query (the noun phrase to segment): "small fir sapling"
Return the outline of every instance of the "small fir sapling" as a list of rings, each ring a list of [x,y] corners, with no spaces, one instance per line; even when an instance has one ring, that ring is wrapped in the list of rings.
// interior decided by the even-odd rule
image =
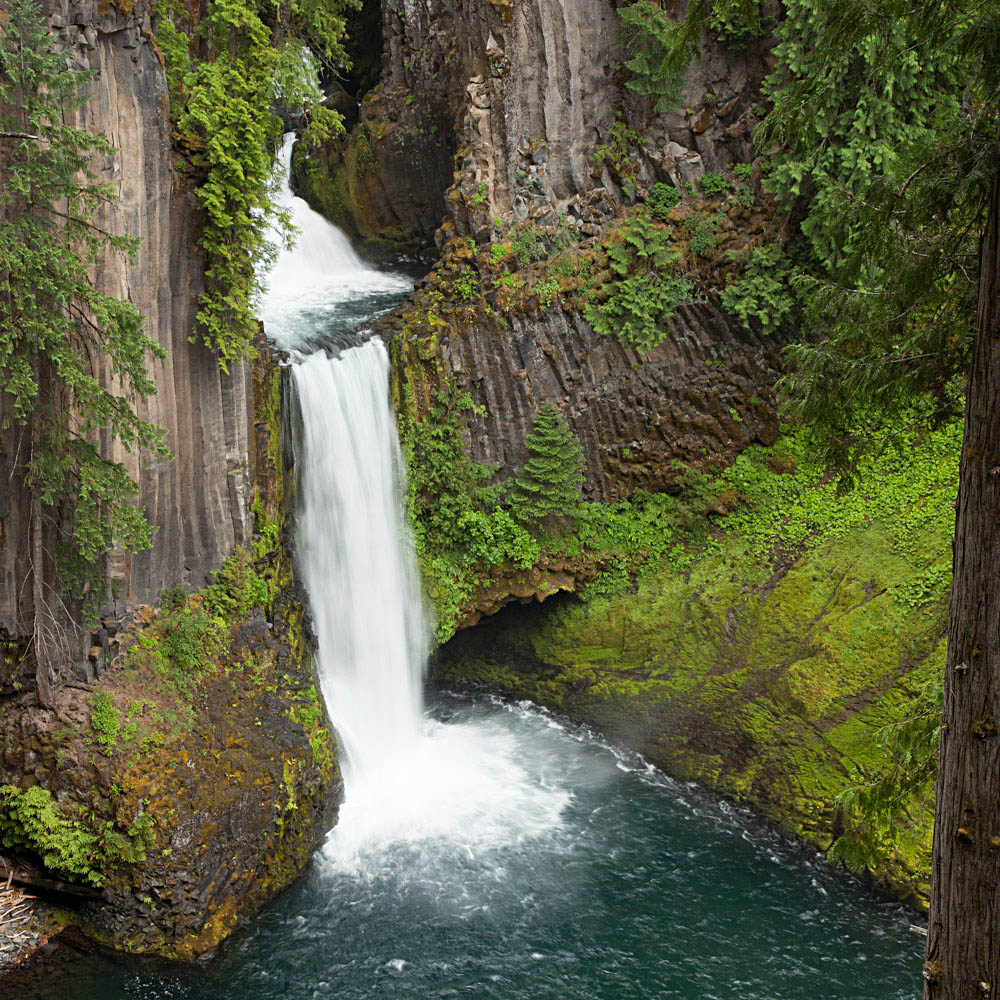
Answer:
[[[578,440],[554,404],[546,403],[540,408],[525,439],[529,459],[516,476],[510,492],[511,507],[516,519],[526,526],[539,527],[546,532],[555,533],[577,518],[581,504],[584,475],[584,457]]]

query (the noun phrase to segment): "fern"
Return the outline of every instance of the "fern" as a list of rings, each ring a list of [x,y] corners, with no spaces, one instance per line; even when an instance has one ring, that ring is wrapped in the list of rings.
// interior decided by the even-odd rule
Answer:
[[[795,299],[790,283],[792,270],[778,245],[754,248],[742,274],[721,292],[721,302],[724,309],[733,316],[738,317],[746,328],[751,328],[751,320],[756,320],[765,334],[773,333],[794,307]]]
[[[604,301],[590,303],[585,308],[585,317],[599,333],[615,336],[621,342],[642,350],[652,349],[662,341],[666,332],[666,323],[676,312],[678,306],[694,299],[694,285],[688,277],[673,270],[682,257],[671,243],[672,229],[655,225],[644,213],[633,219],[616,233],[613,239],[605,245],[610,269],[619,277],[602,285],[599,294]]]

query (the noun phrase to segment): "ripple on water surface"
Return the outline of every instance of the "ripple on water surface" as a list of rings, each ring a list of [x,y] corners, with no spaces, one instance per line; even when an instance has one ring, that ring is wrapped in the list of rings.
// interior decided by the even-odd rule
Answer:
[[[920,943],[907,933],[908,916],[900,909],[871,901],[859,887],[733,809],[613,752],[598,740],[529,707],[445,698],[434,708],[422,754],[353,803],[304,878],[208,964],[195,970],[138,968],[92,959],[72,967],[73,986],[54,986],[44,999],[103,1000],[138,997],[168,1000],[285,1000],[468,997],[538,1000],[668,998],[702,1000],[887,1000],[919,995]]]

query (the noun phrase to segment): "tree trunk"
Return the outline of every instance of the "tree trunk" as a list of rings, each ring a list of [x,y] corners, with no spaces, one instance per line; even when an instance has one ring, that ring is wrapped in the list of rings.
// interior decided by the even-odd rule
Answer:
[[[280,48],[284,41],[287,34],[290,22],[291,12],[291,0],[282,0],[272,32],[271,42],[271,46],[276,49]]]
[[[1000,997],[1000,178],[993,178],[987,222],[981,245],[981,268],[976,337],[968,382],[954,553],[954,569],[932,866],[932,888],[924,995],[927,1000],[983,1000]]]
[[[40,704],[44,707],[52,708],[52,689],[48,650],[45,633],[47,627],[44,594],[44,563],[41,490],[37,484],[31,487],[30,537],[31,555],[33,632],[32,642],[35,664],[36,687]],[[35,459],[39,444],[42,392],[40,365],[37,359],[33,365],[33,373],[38,390],[36,409],[31,421],[31,459]]]
[[[207,62],[209,53],[209,41],[207,33],[207,28],[204,24],[208,10],[208,0],[200,0],[199,9],[198,20],[196,28],[199,36],[198,47],[198,60],[201,62]]]

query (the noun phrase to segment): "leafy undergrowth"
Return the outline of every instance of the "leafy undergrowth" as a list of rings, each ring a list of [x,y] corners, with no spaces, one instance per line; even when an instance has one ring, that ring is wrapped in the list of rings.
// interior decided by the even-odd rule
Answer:
[[[231,629],[269,598],[267,583],[254,571],[248,551],[241,549],[220,569],[215,583],[189,596],[178,587],[165,590],[159,608],[126,653],[123,663],[102,683],[90,698],[92,736],[105,755],[112,756],[116,750],[139,755],[182,736],[196,720],[194,693],[213,672],[234,668],[228,661]]]
[[[844,492],[809,456],[808,442],[800,435],[787,436],[771,448],[751,447],[728,469],[714,476],[689,476],[681,498],[647,497],[606,508],[594,506],[572,545],[615,547],[616,562],[578,597],[564,597],[530,610],[518,607],[459,635],[440,651],[435,671],[440,679],[481,681],[584,719],[680,778],[696,780],[756,809],[784,832],[825,849],[844,832],[840,856],[857,868],[873,869],[884,883],[919,903],[929,868],[931,806],[926,761],[933,753],[934,719],[934,680],[942,673],[960,428],[952,425],[918,439],[907,437],[856,473],[853,487]],[[879,817],[853,788],[873,784],[901,765],[900,755],[922,755],[923,780],[897,782],[899,799]]]
[[[80,806],[74,811],[60,807],[49,791],[37,785],[23,790],[13,785],[0,786],[0,843],[5,849],[33,854],[49,872],[60,878],[98,888],[106,881],[108,868],[123,863],[133,863],[144,860],[152,839],[152,819],[148,812],[140,812],[127,830],[118,830],[112,820],[100,821]]]
[[[961,428],[955,424],[927,434],[899,433],[880,456],[856,470],[851,488],[828,476],[802,432],[784,436],[771,448],[752,444],[725,470],[712,474],[679,467],[677,495],[638,492],[617,504],[581,503],[570,530],[551,536],[516,524],[501,487],[483,485],[489,470],[474,468],[461,450],[459,406],[452,407],[447,418],[417,424],[417,433],[404,434],[410,471],[410,509],[428,590],[436,605],[438,642],[450,639],[479,591],[505,576],[527,569],[542,559],[588,560],[605,568],[586,588],[586,597],[617,593],[664,568],[682,574],[738,539],[745,556],[767,571],[782,557],[820,546],[881,520],[894,551],[910,555],[925,528],[951,538]],[[920,603],[927,595],[946,592],[950,574],[950,554],[946,545],[935,548],[935,558],[899,595],[899,600]],[[418,436],[423,428],[433,428],[433,445],[427,448]],[[457,482],[464,487],[456,491],[441,484]]]

